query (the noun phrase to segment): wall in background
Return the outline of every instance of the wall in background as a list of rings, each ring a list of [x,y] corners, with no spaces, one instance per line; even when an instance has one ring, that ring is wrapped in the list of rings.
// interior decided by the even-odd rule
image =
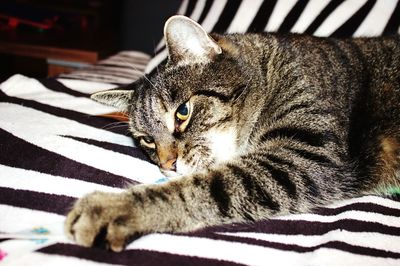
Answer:
[[[163,25],[168,18],[177,12],[183,0],[56,0],[0,0],[0,44],[5,48],[4,43],[13,46],[17,45],[28,45],[36,47],[53,47],[73,50],[92,51],[98,55],[100,59],[121,50],[139,50],[152,55],[163,34]],[[37,78],[42,78],[49,74],[45,55],[39,56],[27,53],[32,50],[27,48],[24,54],[4,49],[0,53],[0,82],[12,75],[18,73]]]
[[[176,13],[182,1],[183,0],[124,0],[122,7],[122,20],[121,39],[122,49],[131,49],[143,51],[149,54],[153,54],[155,48],[162,37],[163,33],[163,26],[166,20],[172,15]]]

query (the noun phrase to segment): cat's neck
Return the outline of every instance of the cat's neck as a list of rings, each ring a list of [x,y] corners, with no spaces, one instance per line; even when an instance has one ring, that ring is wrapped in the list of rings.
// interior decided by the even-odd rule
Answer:
[[[273,73],[272,63],[274,59],[272,47],[274,47],[272,42],[276,41],[274,37],[268,38],[269,35],[261,34],[247,34],[239,40],[236,34],[226,35],[227,38],[238,46],[240,54],[241,54],[239,63],[243,66],[242,68],[248,77],[249,81],[248,84],[257,84],[257,88],[248,85],[243,93],[243,97],[236,107],[236,112],[239,114],[237,123],[238,127],[238,148],[245,152],[252,148],[251,145],[250,137],[255,128],[260,117],[264,117],[263,112],[266,101],[269,94],[268,92],[270,85],[268,81]]]

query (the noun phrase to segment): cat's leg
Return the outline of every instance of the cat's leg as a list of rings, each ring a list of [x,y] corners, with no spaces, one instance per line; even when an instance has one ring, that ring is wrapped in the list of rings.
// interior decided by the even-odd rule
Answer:
[[[289,151],[283,153],[269,154],[262,153],[249,155],[205,173],[188,176],[162,184],[136,186],[121,193],[110,193],[96,192],[88,195],[77,201],[73,209],[68,215],[65,228],[67,234],[78,243],[85,246],[95,245],[99,241],[105,243],[114,251],[122,250],[127,240],[136,234],[144,234],[154,232],[183,232],[197,229],[207,226],[233,222],[257,220],[275,215],[308,210],[317,203],[343,197],[342,192],[335,182],[341,180],[326,163],[322,166],[298,158],[287,159]]]
[[[96,245],[105,246],[114,251],[121,251],[125,245],[126,241],[134,236],[154,232],[183,232],[223,223],[244,220],[239,217],[232,216],[227,213],[231,200],[225,187],[227,181],[219,173],[215,175],[199,175],[189,176],[163,184],[145,185],[135,186],[121,193],[94,192],[85,196],[77,201],[67,217],[65,224],[65,233],[79,244],[88,247]],[[216,198],[220,203],[216,205]]]

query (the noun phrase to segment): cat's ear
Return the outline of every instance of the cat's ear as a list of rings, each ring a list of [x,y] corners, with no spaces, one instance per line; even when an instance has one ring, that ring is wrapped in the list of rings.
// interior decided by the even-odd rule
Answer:
[[[131,99],[135,91],[131,90],[126,90],[120,89],[116,88],[118,89],[106,90],[108,91],[102,91],[95,93],[91,95],[91,99],[92,99],[100,103],[118,108],[119,110],[123,111],[127,110]]]
[[[177,64],[202,63],[210,62],[215,56],[222,53],[222,49],[207,33],[198,23],[185,16],[176,15],[172,17],[165,23],[164,32],[170,61]]]

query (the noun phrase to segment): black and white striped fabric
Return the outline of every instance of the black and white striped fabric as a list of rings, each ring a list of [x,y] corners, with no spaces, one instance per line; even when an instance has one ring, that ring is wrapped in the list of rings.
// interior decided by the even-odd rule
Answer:
[[[400,1],[394,0],[386,0],[382,1],[374,0],[183,0],[177,13],[191,18],[201,24],[207,32],[225,33],[264,32],[262,31],[285,33],[291,32],[311,34],[317,36],[350,37],[387,35],[400,33]],[[155,57],[151,60],[146,69],[146,73],[153,71],[157,65],[164,61],[167,55],[164,41],[162,40],[157,48]]]
[[[101,61],[96,64],[76,70],[71,73],[65,74],[61,74],[60,78],[92,81],[116,84],[117,85],[128,84],[143,76],[146,67],[150,59],[150,56],[142,52],[136,51],[122,51]]]
[[[117,111],[91,101],[88,94],[133,81],[140,76],[148,60],[148,56],[135,52],[122,53],[89,69],[83,69],[56,79],[37,80],[17,74],[0,85],[0,265],[229,265],[400,265],[400,196],[393,189],[391,197],[366,196],[337,203],[306,214],[285,216],[250,224],[231,224],[186,234],[153,234],[145,236],[129,244],[126,250],[120,253],[113,253],[95,248],[84,248],[76,245],[65,238],[62,227],[66,212],[76,199],[93,190],[120,191],[127,186],[142,183],[156,183],[165,181],[157,167],[147,161],[139,149],[135,147],[128,133],[127,125],[98,115]],[[263,30],[304,32],[320,35],[348,36],[391,34],[398,31],[400,21],[399,4],[393,0],[372,1],[360,0],[276,1],[244,0],[240,1],[228,0],[184,0],[178,13],[188,15],[200,22],[208,31],[231,32],[258,31]],[[157,55],[147,69],[151,69],[165,58],[165,47],[160,43]]]

